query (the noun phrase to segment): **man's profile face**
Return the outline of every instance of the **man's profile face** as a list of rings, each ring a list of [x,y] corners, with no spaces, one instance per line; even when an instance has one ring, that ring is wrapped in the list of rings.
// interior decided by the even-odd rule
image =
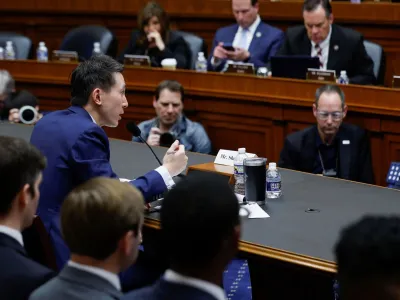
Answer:
[[[235,18],[239,26],[246,29],[252,25],[256,19],[258,14],[259,7],[257,2],[254,6],[251,4],[251,0],[232,0],[232,10]]]
[[[124,109],[129,106],[125,94],[125,83],[123,75],[120,73],[114,73],[115,84],[111,87],[109,91],[107,92],[103,90],[100,95],[101,103],[100,110],[102,119],[104,124],[100,124],[109,127],[116,127],[121,119],[121,115],[124,113]]]
[[[343,120],[346,115],[347,111],[347,107],[342,108],[341,98],[338,93],[332,92],[325,92],[320,95],[318,106],[313,105],[313,113],[316,118],[319,131],[326,137],[331,137],[335,135],[338,131]]]
[[[330,30],[330,26],[333,21],[333,17],[332,13],[328,18],[326,15],[326,11],[320,4],[316,9],[310,12],[306,11],[303,11],[304,24],[307,31],[307,34],[310,40],[317,44],[321,43],[326,39],[328,35]]]
[[[173,92],[166,88],[161,91],[158,100],[155,99],[153,102],[153,105],[156,111],[157,116],[162,124],[166,126],[172,126],[177,121],[181,114],[183,109],[183,106],[181,94],[178,92]]]

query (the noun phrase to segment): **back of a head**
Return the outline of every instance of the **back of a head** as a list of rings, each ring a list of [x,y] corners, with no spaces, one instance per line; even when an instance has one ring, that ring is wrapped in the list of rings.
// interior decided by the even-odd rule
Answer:
[[[5,215],[10,211],[14,199],[24,186],[26,184],[30,185],[31,194],[34,194],[34,184],[38,179],[38,177],[46,165],[46,160],[39,150],[25,140],[19,138],[4,136],[0,136],[0,189],[1,193],[0,202],[0,215]]]
[[[235,228],[240,224],[239,215],[239,205],[236,197],[226,179],[211,173],[194,173],[187,176],[168,192],[164,200],[161,212],[161,226],[164,243],[168,244],[167,250],[170,258],[172,267],[201,269],[209,266],[215,257],[221,254],[224,243],[228,243],[230,247],[225,254],[226,263],[231,259],[237,249],[237,243],[234,239]]]
[[[128,183],[121,182],[117,179],[99,177],[90,180],[74,189],[67,197],[62,206],[61,213],[61,220],[62,232],[65,240],[72,253],[93,258],[99,260],[103,260],[109,257],[116,251],[119,241],[127,232],[132,230],[136,236],[141,229],[143,219],[144,201],[142,195],[138,190]]]
[[[345,300],[352,299],[374,299],[385,300],[400,299],[400,217],[394,216],[367,216],[345,228],[342,232],[339,240],[335,247],[335,251],[338,268],[338,274],[340,285],[341,299]]]
[[[85,106],[88,102],[90,96],[95,88],[100,88],[107,92],[108,92],[115,83],[114,73],[122,73],[123,69],[123,65],[107,55],[97,55],[79,64],[72,73],[70,81],[71,85],[71,105]]]

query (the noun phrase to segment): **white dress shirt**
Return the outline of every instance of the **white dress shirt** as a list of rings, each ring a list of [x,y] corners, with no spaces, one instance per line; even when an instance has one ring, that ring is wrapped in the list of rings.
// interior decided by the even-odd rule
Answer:
[[[15,229],[2,225],[0,225],[0,232],[7,235],[16,240],[22,245],[20,246],[24,246],[23,239],[21,232]]]
[[[121,287],[119,277],[115,274],[111,272],[107,271],[103,269],[91,266],[85,265],[69,260],[67,264],[68,264],[68,266],[96,275],[106,280],[112,284],[117,290],[121,291]]]
[[[175,184],[170,174],[166,168],[167,167],[161,166],[155,169],[155,171],[159,173],[168,189],[173,188],[171,187]],[[94,118],[89,114],[89,115],[94,123],[97,124]],[[127,181],[126,179],[122,179],[121,181]]]
[[[244,49],[248,51],[254,35],[258,26],[260,25],[261,19],[259,15],[258,15],[256,19],[251,26],[248,27],[246,35],[247,37]],[[233,47],[238,47],[242,32],[245,29],[239,26],[234,38],[233,43],[232,42]],[[222,61],[218,59],[214,59],[212,56],[211,63],[214,67],[219,65]],[[233,62],[232,60],[228,60],[227,63]]]
[[[327,65],[328,61],[330,44],[330,40],[332,29],[332,28],[330,25],[329,33],[325,40],[319,43],[319,47],[321,48],[322,52],[322,56],[320,59],[320,60],[323,64],[324,65],[320,68],[323,70],[327,70]],[[312,41],[311,42],[311,46],[312,44],[311,51],[311,56],[314,57],[318,57],[318,55],[317,51],[315,47],[316,43]]]
[[[164,280],[173,283],[175,283],[193,287],[211,295],[217,300],[226,300],[225,291],[219,286],[209,282],[195,278],[182,275],[168,268],[164,275]]]

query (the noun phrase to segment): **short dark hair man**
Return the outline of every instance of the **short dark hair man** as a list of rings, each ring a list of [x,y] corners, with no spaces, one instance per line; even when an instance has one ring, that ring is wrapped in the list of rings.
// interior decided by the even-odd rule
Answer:
[[[275,55],[280,46],[283,41],[284,35],[280,29],[273,27],[261,21],[259,14],[259,4],[257,0],[232,0],[232,11],[237,23],[233,25],[228,26],[218,29],[215,35],[211,52],[208,64],[208,70],[221,71],[225,69],[227,62],[231,61],[236,62],[242,62],[253,63],[257,68],[266,66],[269,61],[270,57]],[[226,48],[229,44],[233,49]]]
[[[165,249],[170,259],[170,268],[159,281],[152,286],[127,294],[123,300],[152,300],[183,299],[222,300],[227,298],[221,286],[223,272],[227,265],[233,258],[237,250],[240,236],[239,204],[235,195],[226,180],[215,174],[199,174],[189,174],[186,178],[178,183],[167,195],[164,200],[161,211],[161,232],[165,245],[169,245]]]
[[[122,74],[123,66],[110,57],[104,55],[96,56],[78,65],[71,75],[71,102],[72,106],[65,110],[57,111],[48,114],[35,125],[31,137],[31,142],[41,150],[48,160],[48,166],[44,172],[41,190],[42,197],[38,212],[51,236],[56,251],[58,268],[61,268],[69,258],[69,250],[62,238],[59,226],[59,211],[66,195],[75,187],[92,178],[99,176],[117,178],[110,164],[110,150],[108,138],[101,126],[116,127],[128,104],[125,94],[125,82]],[[142,192],[145,199],[149,199],[163,192],[174,184],[171,177],[181,173],[186,167],[187,159],[183,145],[176,141],[167,152],[174,154],[165,155],[162,166],[130,182]]]
[[[0,282],[1,299],[26,300],[33,290],[54,276],[54,272],[29,258],[25,250],[21,231],[30,226],[34,218],[40,195],[39,188],[42,178],[42,171],[46,165],[45,159],[37,149],[22,139],[12,137],[0,136],[0,188],[1,192],[0,201]]]
[[[45,300],[55,299],[62,300],[107,299],[111,300],[118,299],[122,296],[120,282],[117,274],[126,269],[135,261],[138,255],[138,248],[142,240],[143,212],[144,208],[142,195],[138,190],[128,183],[123,183],[116,179],[100,177],[90,180],[74,189],[67,197],[62,206],[61,213],[61,223],[63,236],[71,252],[71,259],[58,276],[35,291],[31,296],[30,300]]]
[[[184,88],[180,83],[174,80],[165,80],[158,85],[155,92],[155,96],[153,100],[153,105],[156,111],[157,117],[143,122],[138,125],[141,130],[141,135],[143,139],[147,140],[147,143],[152,146],[165,146],[169,147],[172,142],[176,139],[185,146],[185,150],[195,152],[203,153],[207,154],[211,152],[211,143],[202,125],[201,124],[190,120],[182,114],[184,99]],[[132,141],[140,142],[140,138],[134,137]]]
[[[303,6],[303,13],[304,25],[292,27],[287,30],[285,40],[277,54],[280,55],[309,55],[319,57],[320,63],[320,68],[326,70],[335,70],[338,78],[342,70],[346,71],[351,83],[356,84],[374,84],[376,81],[373,71],[373,62],[367,53],[364,44],[364,40],[362,35],[356,31],[333,24],[334,19],[330,0],[305,0]]]
[[[338,266],[338,275],[340,287],[340,300],[396,300],[400,299],[400,259],[399,255],[400,247],[400,218],[397,216],[367,216],[350,225],[343,230],[335,248],[336,259]]]
[[[342,123],[347,113],[347,108],[343,91],[336,85],[327,84],[316,90],[315,102],[313,105],[313,114],[317,121],[317,124],[300,131],[291,134],[285,139],[284,146],[280,155],[279,166],[285,168],[306,172],[367,183],[374,183],[374,177],[373,173],[369,140],[365,131],[358,127],[353,125]]]

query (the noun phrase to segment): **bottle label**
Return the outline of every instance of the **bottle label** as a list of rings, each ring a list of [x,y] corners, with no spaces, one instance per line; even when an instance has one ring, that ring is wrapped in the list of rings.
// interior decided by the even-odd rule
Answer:
[[[41,50],[40,49],[37,53],[37,59],[40,60],[47,60],[48,58],[47,51]]]
[[[280,180],[278,181],[267,181],[267,191],[272,192],[280,192],[281,190],[281,182]]]
[[[234,175],[243,175],[244,171],[244,169],[243,164],[235,164],[234,167]]]

